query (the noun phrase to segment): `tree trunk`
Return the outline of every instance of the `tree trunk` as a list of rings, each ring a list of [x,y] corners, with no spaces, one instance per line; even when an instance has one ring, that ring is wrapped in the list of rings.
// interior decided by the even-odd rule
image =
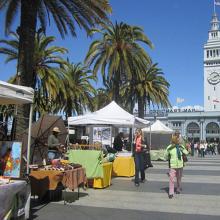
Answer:
[[[120,95],[119,91],[120,85],[120,70],[116,71],[118,72],[115,72],[114,76],[115,74],[115,76],[113,80],[113,100],[118,104],[120,104]]]
[[[38,1],[28,0],[21,0],[21,8],[20,27],[18,28],[19,40],[19,47],[18,68],[17,72],[18,80],[18,84],[34,88],[35,84],[34,65],[34,47],[35,35],[37,20],[37,15]],[[24,130],[28,127],[30,106],[28,105],[23,105],[18,108],[18,113],[16,131],[16,135]]]
[[[67,120],[69,116],[70,118],[72,115],[72,110],[69,108],[67,108],[66,117]]]
[[[117,104],[121,104],[119,102],[119,80],[115,79],[114,81],[113,92],[113,99]]]
[[[145,110],[144,112],[145,108],[145,104],[144,97],[138,97],[138,117],[143,118],[144,118],[144,114]]]

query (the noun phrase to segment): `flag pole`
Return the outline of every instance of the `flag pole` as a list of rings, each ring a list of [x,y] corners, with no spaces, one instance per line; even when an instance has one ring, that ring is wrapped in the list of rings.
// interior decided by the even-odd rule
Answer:
[[[215,0],[213,0],[214,6],[214,14],[215,12]]]

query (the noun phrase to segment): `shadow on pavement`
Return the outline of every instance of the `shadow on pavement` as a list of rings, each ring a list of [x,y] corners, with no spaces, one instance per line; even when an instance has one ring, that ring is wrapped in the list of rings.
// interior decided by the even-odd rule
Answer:
[[[168,195],[169,191],[169,187],[164,187],[159,189],[162,190],[166,192]]]
[[[66,191],[62,191],[62,198],[53,200],[50,200],[48,196],[45,196],[44,199],[40,200],[40,199],[31,198],[30,216],[29,219],[35,219],[40,216],[36,215],[37,212],[46,206],[51,202],[58,202],[63,201],[63,205],[70,203],[72,203],[78,200],[82,197],[88,196],[88,193],[81,192],[80,191],[78,196],[78,192]]]

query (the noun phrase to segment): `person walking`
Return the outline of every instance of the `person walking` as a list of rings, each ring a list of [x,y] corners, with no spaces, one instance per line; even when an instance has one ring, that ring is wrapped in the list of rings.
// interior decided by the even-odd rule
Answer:
[[[169,174],[169,198],[172,199],[174,195],[174,179],[176,176],[177,183],[177,187],[176,194],[180,194],[181,188],[181,181],[183,168],[184,164],[182,156],[184,154],[188,155],[188,152],[184,146],[180,144],[180,140],[178,136],[174,135],[173,137],[172,135],[171,143],[166,149],[166,156],[169,160],[169,167],[170,165]]]
[[[202,140],[200,144],[200,153],[201,157],[205,157],[205,144],[203,140]]]
[[[191,142],[190,146],[191,150],[191,156],[194,156],[194,150],[195,152],[194,145],[195,145],[194,142]]]
[[[212,143],[211,146],[211,151],[212,155],[215,154],[216,156],[216,146],[217,144],[216,143]]]
[[[137,129],[135,133],[134,144],[134,149],[135,167],[135,186],[137,186],[138,188],[140,180],[139,179],[139,172],[141,176],[141,182],[143,183],[145,182],[145,178],[144,161],[144,151],[143,151],[147,146],[144,141],[144,136],[143,138],[142,130],[141,129]]]

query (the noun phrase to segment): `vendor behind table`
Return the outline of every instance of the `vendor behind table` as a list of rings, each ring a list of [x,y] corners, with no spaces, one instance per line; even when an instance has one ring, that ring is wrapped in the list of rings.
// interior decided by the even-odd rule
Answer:
[[[58,127],[54,127],[52,131],[52,133],[53,134],[49,135],[48,140],[48,146],[49,150],[48,157],[49,161],[51,159],[55,159],[61,157],[62,155],[62,153],[64,149],[64,145],[59,142],[58,135],[60,133],[60,129]],[[53,151],[55,152],[52,154],[49,153]]]
[[[119,134],[115,137],[113,147],[116,151],[122,151],[122,150],[124,146],[124,141],[123,140],[124,136],[123,132],[119,132],[121,133],[117,133]]]

